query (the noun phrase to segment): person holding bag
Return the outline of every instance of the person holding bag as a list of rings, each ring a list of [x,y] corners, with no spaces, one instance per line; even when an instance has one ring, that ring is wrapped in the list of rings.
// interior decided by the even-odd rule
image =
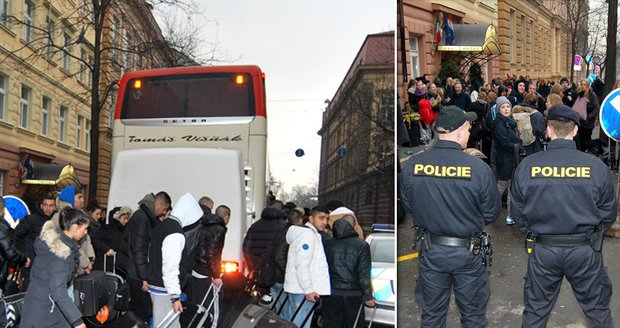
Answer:
[[[599,111],[599,102],[598,98],[591,88],[589,80],[583,78],[579,85],[578,97],[572,107],[573,110],[578,114],[580,122],[580,126],[577,137],[577,146],[579,150],[586,151],[590,148],[592,141],[592,134],[597,116]]]

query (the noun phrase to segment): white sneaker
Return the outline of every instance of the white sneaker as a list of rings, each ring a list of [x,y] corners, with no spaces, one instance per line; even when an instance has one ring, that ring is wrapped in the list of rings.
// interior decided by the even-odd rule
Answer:
[[[506,224],[509,225],[513,225],[515,224],[511,217],[512,216],[507,216],[506,219]]]

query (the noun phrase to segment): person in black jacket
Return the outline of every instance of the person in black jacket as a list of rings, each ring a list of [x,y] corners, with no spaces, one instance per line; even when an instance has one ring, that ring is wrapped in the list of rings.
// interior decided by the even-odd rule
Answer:
[[[371,267],[371,257],[369,244],[359,239],[357,234],[353,228],[356,219],[349,214],[334,223],[333,228],[334,238],[323,242],[329,268],[331,291],[331,296],[324,298],[322,310],[324,318],[324,327],[328,328],[353,327],[359,307],[363,301],[366,306],[372,307],[376,305],[373,295],[370,275]],[[363,312],[356,328],[362,328],[365,323]]]
[[[90,220],[89,215],[81,210],[68,207],[61,209],[59,217],[59,227],[51,220],[45,223],[42,229],[40,237],[35,241],[36,260],[33,265],[31,273],[31,283],[24,299],[23,309],[27,309],[28,315],[23,316],[19,326],[23,328],[54,327],[54,328],[67,327],[86,328],[79,310],[68,294],[67,285],[70,280],[79,260],[79,251],[77,241],[82,239],[86,235]]]
[[[112,209],[108,224],[100,228],[93,236],[93,244],[102,246],[100,254],[106,254],[105,261],[107,262],[105,267],[107,271],[112,271],[113,264],[118,272],[121,276],[126,277],[129,269],[129,256],[127,252],[127,246],[123,236],[126,226],[132,213],[132,209],[126,206]],[[95,261],[95,268],[102,271],[104,258]],[[110,258],[115,255],[117,259]],[[98,240],[99,245],[94,242]]]
[[[471,99],[469,94],[463,90],[462,82],[458,81],[454,84],[454,93],[452,96],[452,98],[449,103],[450,105],[454,105],[464,110],[468,109],[471,103]]]
[[[517,165],[516,150],[520,153],[524,152],[521,142],[517,135],[516,129],[517,125],[516,121],[512,118],[512,107],[509,100],[504,97],[499,97],[496,101],[496,105],[498,109],[498,113],[493,131],[493,145],[495,152],[495,160],[497,172],[497,186],[501,195],[507,190],[507,205],[508,213],[510,213],[510,202],[511,198],[510,187],[512,176]],[[506,224],[510,225],[515,224],[509,214],[506,218]]]
[[[49,193],[40,201],[39,208],[34,211],[33,213],[22,219],[13,232],[17,242],[18,249],[34,262],[35,256],[34,243],[37,237],[39,236],[44,223],[50,220],[56,211],[56,198],[53,193]],[[22,267],[21,273],[23,280],[23,289],[27,291],[29,283],[30,268]]]
[[[202,206],[204,214],[199,222],[199,233],[200,235],[192,267],[191,274],[188,278],[187,287],[187,291],[188,301],[193,304],[197,304],[201,303],[211,284],[218,288],[222,284],[221,273],[221,258],[227,230],[226,226],[230,218],[231,212],[229,206],[221,205],[216,208],[215,215]],[[217,325],[220,309],[220,304],[219,299],[213,303],[212,312],[212,325]],[[210,304],[213,296],[210,293],[205,302],[205,307]]]
[[[8,223],[4,218],[5,208],[4,198],[0,197],[0,287],[4,288],[7,280],[9,263],[13,263],[30,267],[31,259],[27,257],[16,248],[13,238],[11,234],[11,229]]]
[[[248,230],[243,243],[243,251],[248,268],[250,272],[256,271],[266,251],[272,243],[275,238],[285,226],[283,214],[280,210],[268,207],[263,210],[261,214],[261,219],[254,223]]]
[[[126,228],[123,236],[127,249],[126,253],[129,255],[130,264],[128,268],[127,279],[130,286],[131,294],[130,308],[141,318],[145,321],[151,316],[152,306],[147,283],[148,271],[147,267],[151,237],[151,232],[160,222],[159,218],[171,209],[171,198],[167,193],[162,191],[154,195],[151,193],[145,195],[143,199],[139,202],[139,209],[132,215]]]

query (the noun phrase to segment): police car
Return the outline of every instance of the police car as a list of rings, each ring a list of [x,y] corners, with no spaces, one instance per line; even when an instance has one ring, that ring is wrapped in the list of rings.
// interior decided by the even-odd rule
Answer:
[[[370,246],[372,266],[371,271],[371,276],[373,291],[377,304],[377,308],[373,322],[373,326],[377,323],[388,326],[395,326],[395,302],[396,298],[395,287],[396,272],[395,261],[395,242],[394,225],[390,224],[374,224],[372,227],[372,233],[367,236],[366,241]],[[373,309],[369,308],[365,308],[365,316],[367,321],[370,320]]]

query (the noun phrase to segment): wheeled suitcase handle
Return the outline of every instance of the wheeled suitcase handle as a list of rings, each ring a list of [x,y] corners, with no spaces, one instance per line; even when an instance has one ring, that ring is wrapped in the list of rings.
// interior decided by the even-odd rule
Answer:
[[[103,271],[106,272],[107,272],[107,259],[109,256],[105,254],[104,255]],[[113,261],[112,266],[113,268],[112,273],[115,274],[116,264],[116,250],[113,256]]]
[[[365,305],[365,304],[363,301],[360,305],[353,328],[355,328],[357,327],[360,316]],[[369,322],[369,324],[367,328],[371,328],[375,317],[376,311],[378,306],[376,304],[373,308]]]
[[[174,310],[171,310],[162,321],[158,324],[156,328],[167,328],[171,327],[173,323],[177,321],[181,314],[181,312],[174,312]]]
[[[320,299],[319,297],[315,297],[315,301],[312,307],[299,327],[303,327],[315,311],[319,304]],[[294,313],[294,314],[290,320],[292,323],[298,314],[305,303],[306,301],[305,296],[304,298]]]

